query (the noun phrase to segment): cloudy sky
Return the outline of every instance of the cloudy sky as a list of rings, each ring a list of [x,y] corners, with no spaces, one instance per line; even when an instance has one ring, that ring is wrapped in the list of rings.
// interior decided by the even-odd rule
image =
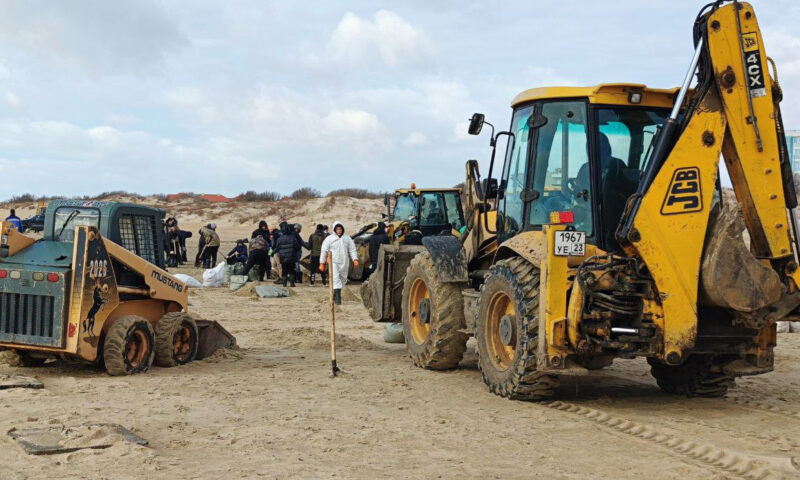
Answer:
[[[375,1],[158,0],[0,0],[0,199],[21,193],[80,195],[119,189],[144,193],[188,191],[233,194],[247,190],[290,192],[298,187],[313,186],[324,192],[335,188],[359,186],[379,191],[409,184],[448,186],[461,182],[466,159],[488,160],[488,138],[466,136],[466,119],[475,111],[486,112],[488,120],[504,128],[510,120],[509,100],[522,89],[549,84],[578,85],[617,81],[639,82],[660,88],[679,84],[692,54],[691,26],[702,2],[617,0],[612,4],[594,1],[436,0]],[[784,115],[788,128],[800,128],[800,3],[795,0],[754,0],[769,55],[776,59],[785,93]]]

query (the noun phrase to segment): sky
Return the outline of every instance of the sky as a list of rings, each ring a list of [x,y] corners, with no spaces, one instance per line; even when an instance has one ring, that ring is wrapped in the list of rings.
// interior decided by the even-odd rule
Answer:
[[[490,152],[487,135],[467,136],[467,118],[479,111],[500,130],[510,125],[510,100],[523,89],[546,85],[582,85],[626,81],[668,88],[680,83],[692,56],[691,24],[703,2],[618,0],[611,4],[594,1],[441,0],[280,2],[264,0],[71,0],[0,0],[0,199],[28,192],[40,195],[89,195],[115,189],[147,194],[187,191],[232,195],[246,190],[289,192],[308,185],[324,193],[336,188],[357,187],[382,191],[410,185],[451,186],[463,181],[465,161],[477,158],[486,170]],[[785,98],[782,108],[787,129],[800,128],[800,3],[795,0],[753,0],[768,54],[776,60]]]

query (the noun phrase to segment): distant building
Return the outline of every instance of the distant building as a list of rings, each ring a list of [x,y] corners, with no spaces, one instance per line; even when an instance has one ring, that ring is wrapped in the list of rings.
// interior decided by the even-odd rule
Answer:
[[[791,130],[787,132],[786,137],[788,145],[789,154],[791,159],[792,171],[795,172],[800,172],[800,130]]]

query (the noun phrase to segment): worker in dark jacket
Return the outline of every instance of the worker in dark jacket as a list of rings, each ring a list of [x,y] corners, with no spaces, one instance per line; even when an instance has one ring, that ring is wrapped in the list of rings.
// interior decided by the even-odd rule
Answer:
[[[293,225],[294,231],[294,235],[296,236],[297,240],[301,247],[297,250],[296,255],[295,274],[295,278],[298,283],[302,283],[301,258],[302,260],[302,248],[310,249],[310,245],[303,241],[301,235],[302,225],[298,223]]]
[[[5,221],[11,223],[19,232],[23,232],[24,228],[21,220],[16,214],[14,209],[10,209],[10,216],[6,217]]]
[[[227,253],[226,258],[227,262],[230,266],[236,263],[240,263],[244,264],[247,263],[248,257],[248,250],[245,244],[246,239],[239,239],[232,250]]]
[[[297,253],[302,247],[297,237],[293,232],[293,227],[287,224],[286,228],[278,239],[274,248],[279,256],[281,265],[281,269],[283,276],[281,283],[286,286],[295,286],[295,267],[297,260]]]
[[[370,271],[374,272],[377,267],[380,245],[390,243],[389,238],[386,232],[386,226],[383,222],[379,222],[375,230],[369,240],[369,259],[371,263]]]
[[[250,240],[250,250],[249,254],[243,275],[247,275],[255,265],[259,265],[259,281],[263,281],[265,276],[269,277],[271,275],[270,254],[271,247],[268,241],[261,235],[257,235]]]
[[[262,220],[259,224],[258,228],[251,233],[251,239],[257,236],[262,236],[265,241],[269,242],[270,238],[270,231],[268,225],[266,221]]]
[[[317,269],[318,270],[322,244],[326,236],[324,232],[324,227],[322,224],[318,224],[314,233],[310,235],[307,243],[310,251],[310,284],[314,286]],[[327,271],[321,273],[323,285],[327,285]]]

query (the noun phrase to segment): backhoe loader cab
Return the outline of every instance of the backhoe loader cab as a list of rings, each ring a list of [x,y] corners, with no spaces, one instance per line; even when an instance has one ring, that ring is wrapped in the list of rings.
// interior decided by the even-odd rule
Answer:
[[[60,201],[49,203],[45,216],[44,238],[38,241],[19,232],[6,222],[0,223],[0,350],[11,349],[17,352],[23,365],[41,365],[49,357],[65,357],[103,363],[110,374],[117,375],[145,372],[154,361],[161,366],[179,365],[207,355],[217,348],[233,344],[236,340],[215,322],[196,320],[187,313],[188,291],[185,285],[162,269],[164,262],[162,222],[164,211],[139,205],[110,202]]]
[[[476,160],[467,161],[465,203],[467,230],[461,237],[425,237],[424,245],[390,289],[402,289],[401,311],[407,350],[416,366],[434,369],[455,368],[461,360],[469,334],[476,337],[479,368],[490,391],[509,398],[536,400],[551,396],[560,375],[581,373],[609,365],[616,358],[646,357],[657,383],[666,392],[698,396],[723,396],[738,377],[772,371],[777,320],[800,318],[797,205],[779,105],[783,94],[767,68],[766,53],[753,9],[748,3],[719,1],[705,7],[694,23],[695,52],[681,87],[664,91],[637,84],[608,84],[591,87],[544,87],[524,91],[513,100],[510,131],[491,133],[492,154],[487,177],[481,181]],[[719,155],[723,155],[737,201],[717,200]],[[493,176],[496,146],[500,137],[508,137],[505,158]],[[376,318],[386,294],[372,290],[370,313]],[[481,133],[484,117],[477,113],[470,122],[469,133]],[[747,248],[742,237],[745,228],[751,243]]]
[[[664,123],[677,90],[649,89],[643,85],[625,84],[612,84],[586,88],[568,87],[550,87],[527,90],[516,97],[512,103],[513,111],[504,164],[501,172],[497,195],[498,235],[504,241],[523,231],[541,230],[544,225],[560,222],[556,218],[569,219],[572,228],[583,235],[585,242],[606,250],[616,251],[621,250],[614,238],[614,233],[629,196],[635,192],[658,128]]]

